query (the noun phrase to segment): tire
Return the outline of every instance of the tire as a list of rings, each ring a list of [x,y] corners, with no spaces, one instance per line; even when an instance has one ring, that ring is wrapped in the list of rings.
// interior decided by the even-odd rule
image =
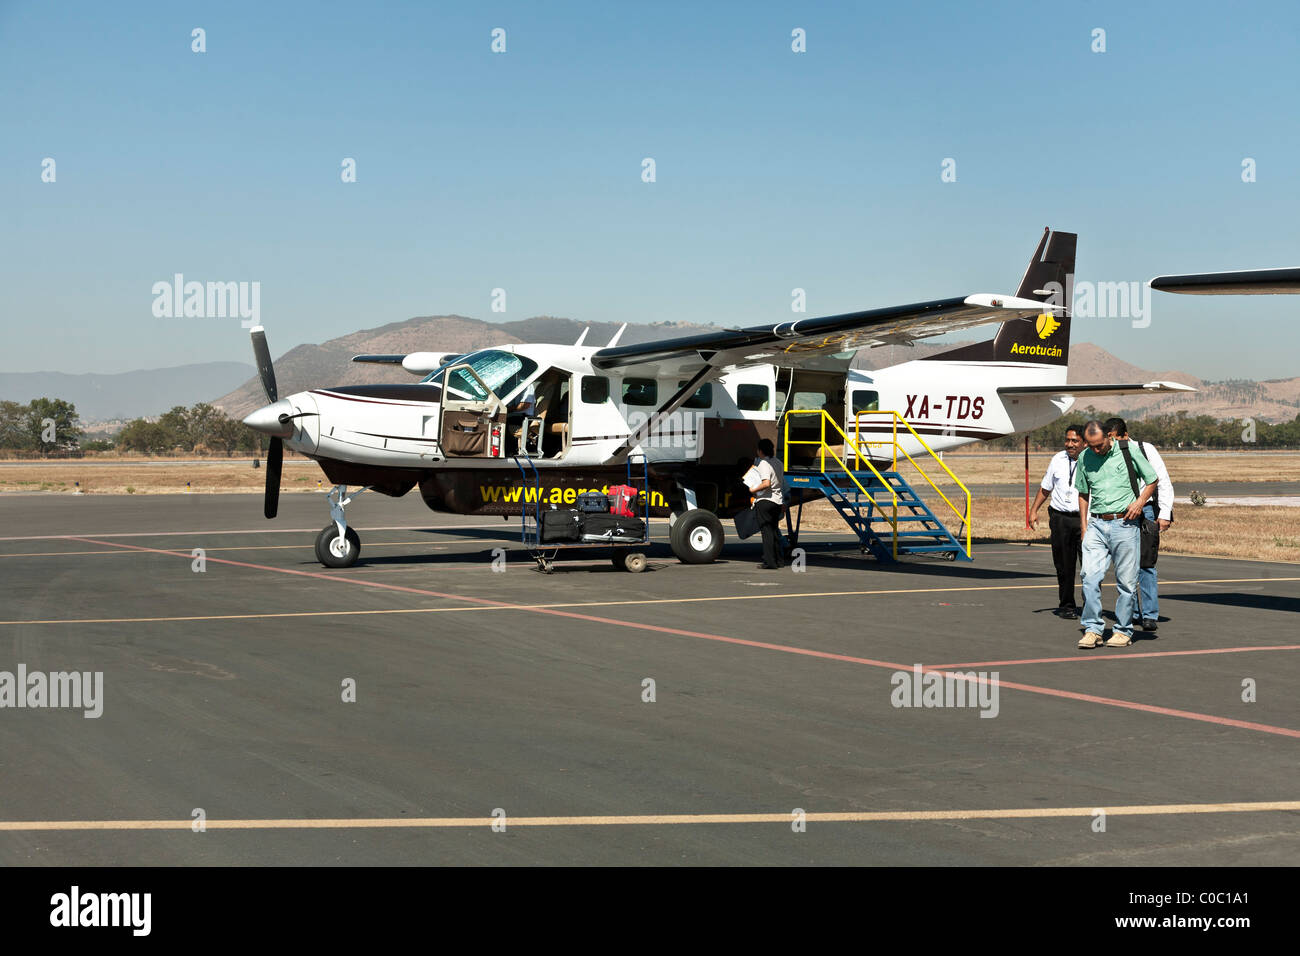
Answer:
[[[705,564],[714,562],[721,552],[724,542],[724,534],[721,522],[713,512],[702,509],[693,509],[680,516],[670,530],[670,544],[673,552],[683,564]]]
[[[351,526],[346,529],[345,544],[341,554],[335,552],[332,546],[338,539],[337,527],[332,523],[322,530],[316,539],[315,550],[317,560],[327,568],[346,568],[355,564],[360,554],[360,542],[358,534]]]
[[[641,573],[647,566],[647,559],[643,553],[627,551],[615,554],[612,559],[614,565],[618,569],[633,573]]]

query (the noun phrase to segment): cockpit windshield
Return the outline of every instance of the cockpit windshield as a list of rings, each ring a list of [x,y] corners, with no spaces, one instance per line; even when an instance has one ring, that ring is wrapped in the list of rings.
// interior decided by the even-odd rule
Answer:
[[[484,400],[488,397],[483,388],[485,384],[498,398],[504,398],[537,370],[537,363],[526,357],[499,350],[482,350],[457,359],[454,364],[458,366],[469,365],[478,379],[461,368],[451,372],[446,382],[447,389],[451,392],[460,392],[463,397]],[[440,380],[447,373],[446,369],[441,369],[424,378],[424,383]]]

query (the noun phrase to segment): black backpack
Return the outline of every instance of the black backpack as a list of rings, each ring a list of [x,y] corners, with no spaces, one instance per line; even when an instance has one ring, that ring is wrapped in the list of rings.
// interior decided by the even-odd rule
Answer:
[[[1140,568],[1147,569],[1156,567],[1159,550],[1159,524],[1142,516],[1141,524]],[[1136,471],[1128,446],[1129,440],[1117,440],[1125,461],[1131,486],[1136,500],[1140,495]],[[1159,514],[1158,484],[1149,500],[1154,514]]]

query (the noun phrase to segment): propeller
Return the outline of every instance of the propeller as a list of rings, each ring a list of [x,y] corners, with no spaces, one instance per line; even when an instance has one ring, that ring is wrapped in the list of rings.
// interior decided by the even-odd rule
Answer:
[[[283,457],[283,442],[279,436],[271,436],[267,454],[264,502],[264,515],[268,520],[277,516]],[[261,382],[269,404],[275,404],[278,400],[278,390],[270,352],[263,326],[253,327],[251,334],[253,349]]]

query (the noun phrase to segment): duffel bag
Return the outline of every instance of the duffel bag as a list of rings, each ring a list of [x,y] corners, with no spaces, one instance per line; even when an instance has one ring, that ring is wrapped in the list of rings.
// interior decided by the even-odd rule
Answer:
[[[584,520],[583,512],[571,509],[550,509],[541,512],[541,528],[540,541],[545,543],[578,541],[582,539]]]

